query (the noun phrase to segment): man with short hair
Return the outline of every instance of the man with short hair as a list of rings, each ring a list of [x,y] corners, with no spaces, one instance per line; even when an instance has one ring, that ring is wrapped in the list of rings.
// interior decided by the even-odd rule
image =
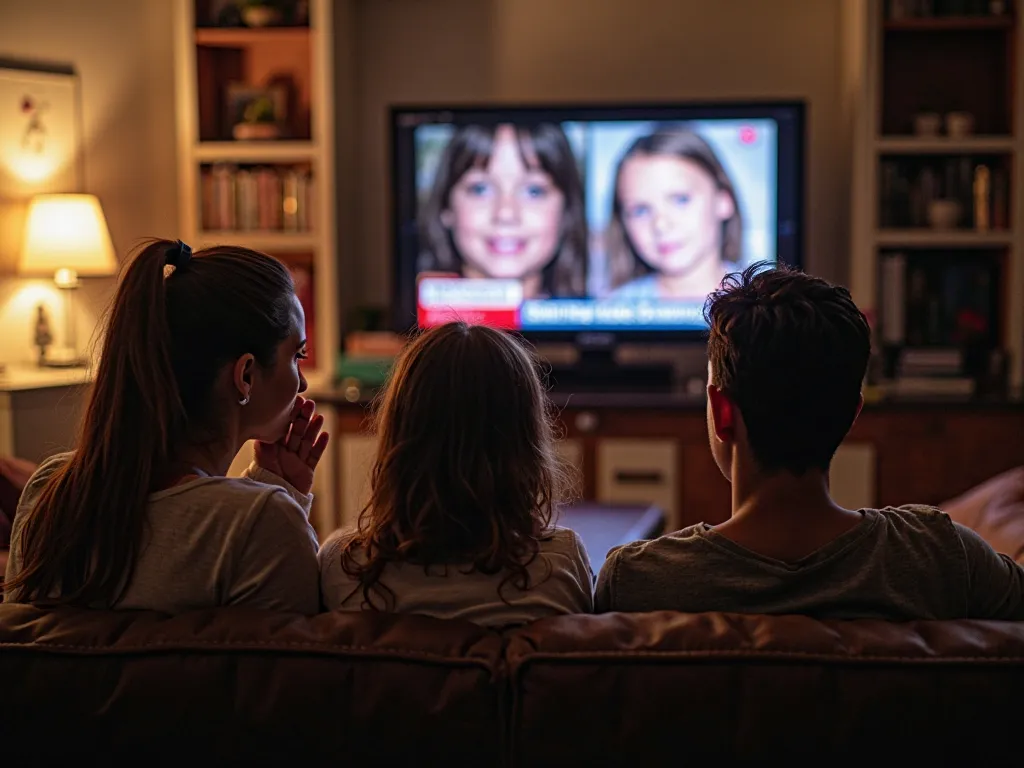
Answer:
[[[784,267],[767,269],[757,264],[725,280],[721,289],[710,296],[705,310],[710,329],[707,418],[711,450],[720,469],[732,484],[732,516],[719,526],[695,525],[654,540],[613,549],[600,572],[595,600],[596,611],[717,611],[775,614],[805,614],[825,618],[876,618],[888,620],[975,618],[1024,619],[1024,569],[937,509],[923,506],[852,510],[841,508],[830,497],[828,475],[831,459],[864,405],[861,390],[870,352],[870,330],[846,289]]]

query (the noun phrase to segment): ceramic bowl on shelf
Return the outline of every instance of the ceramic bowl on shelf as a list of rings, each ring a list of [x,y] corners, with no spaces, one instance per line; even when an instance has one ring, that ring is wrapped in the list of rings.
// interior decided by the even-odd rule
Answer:
[[[254,123],[239,123],[234,126],[232,131],[233,139],[241,141],[258,141],[275,140],[281,138],[281,131],[279,126],[275,123],[266,123],[256,122]]]
[[[940,135],[942,124],[942,118],[938,113],[932,112],[923,112],[914,116],[914,134],[919,137],[936,137]]]
[[[974,128],[974,116],[969,112],[958,111],[949,113],[945,116],[946,132],[949,137],[955,139],[963,139],[973,134]]]
[[[281,16],[278,9],[267,5],[249,5],[242,9],[241,14],[242,20],[247,27],[258,28],[273,26],[279,24],[281,20]]]
[[[927,209],[928,222],[933,229],[944,230],[954,229],[959,223],[961,212],[961,206],[956,200],[938,199],[930,202]]]

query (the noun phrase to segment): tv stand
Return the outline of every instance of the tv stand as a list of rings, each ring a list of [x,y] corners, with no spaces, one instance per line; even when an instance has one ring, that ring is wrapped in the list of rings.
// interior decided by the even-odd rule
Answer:
[[[615,347],[580,348],[576,361],[572,363],[552,362],[547,372],[547,383],[553,392],[617,392],[640,393],[666,393],[672,391],[674,382],[674,370],[672,364],[665,362],[630,363],[624,364],[616,360]]]

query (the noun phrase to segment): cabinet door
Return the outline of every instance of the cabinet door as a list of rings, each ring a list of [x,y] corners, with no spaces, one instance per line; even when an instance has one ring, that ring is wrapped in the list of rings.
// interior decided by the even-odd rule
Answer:
[[[613,504],[655,504],[663,511],[670,530],[675,526],[679,518],[679,507],[678,446],[675,440],[658,440],[604,439],[597,443],[597,501]]]
[[[574,439],[566,439],[557,441],[555,448],[559,456],[568,466],[571,472],[572,489],[576,495],[580,495],[584,486],[584,472],[583,447],[581,441]]]
[[[833,459],[830,474],[830,492],[835,502],[849,509],[858,509],[875,506],[877,502],[876,481],[876,450],[872,443],[851,443],[840,446]]]
[[[361,512],[369,499],[369,474],[379,442],[375,436],[360,434],[346,434],[341,436],[339,455],[341,511],[340,527],[347,528],[355,525]]]

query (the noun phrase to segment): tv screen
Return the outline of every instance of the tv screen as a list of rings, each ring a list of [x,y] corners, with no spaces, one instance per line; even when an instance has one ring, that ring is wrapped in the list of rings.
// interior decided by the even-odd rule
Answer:
[[[396,232],[395,297],[397,328],[428,327],[456,319],[546,336],[596,331],[646,335],[704,331],[703,304],[725,275],[756,262],[800,263],[803,161],[803,107],[791,103],[599,108],[400,108],[393,111]]]

